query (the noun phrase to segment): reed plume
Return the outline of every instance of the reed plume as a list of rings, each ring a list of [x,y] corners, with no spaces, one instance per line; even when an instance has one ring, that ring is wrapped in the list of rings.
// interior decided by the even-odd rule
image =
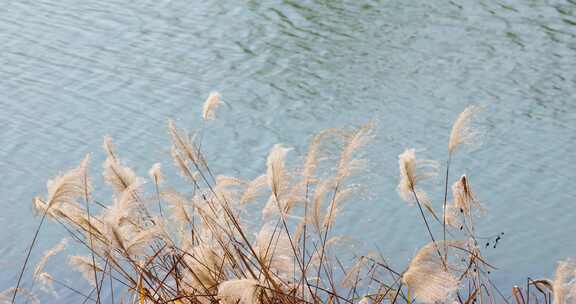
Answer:
[[[479,211],[484,211],[484,207],[479,203],[475,195],[470,186],[468,179],[466,175],[462,175],[452,186],[452,190],[454,202],[455,207],[459,208],[463,213],[470,216],[472,212],[473,208],[475,208]]]
[[[552,304],[565,304],[574,303],[576,300],[576,261],[572,259],[568,259],[559,262],[555,272],[555,276],[552,280],[546,279],[535,280],[530,283],[538,286],[542,286],[554,295]]]
[[[406,149],[403,153],[399,155],[400,180],[397,189],[400,196],[403,200],[409,203],[414,203],[416,199],[422,197],[422,198],[427,197],[424,191],[419,188],[418,185],[421,181],[437,176],[435,170],[437,167],[437,163],[430,160],[416,160],[415,149]],[[424,205],[431,207],[428,200],[424,199],[423,201]]]
[[[448,146],[448,150],[450,154],[454,153],[459,146],[463,144],[470,144],[474,142],[478,134],[478,133],[471,125],[475,115],[481,110],[478,106],[471,105],[466,108],[458,117],[454,123],[450,134]]]
[[[458,278],[447,270],[443,263],[442,256],[436,253],[437,248],[445,248],[444,242],[440,242],[440,244],[430,243],[420,249],[416,255],[411,261],[407,269],[404,273],[402,277],[403,282],[413,291],[416,298],[423,303],[429,303],[446,302],[453,293],[457,290],[459,283]],[[447,242],[447,246],[455,245],[453,241]]]
[[[68,259],[69,264],[74,268],[81,273],[85,280],[87,280],[91,285],[96,286],[97,283],[93,274],[95,271],[99,273],[103,272],[103,269],[99,265],[93,264],[92,258],[85,256],[70,256]]]
[[[159,185],[159,184],[163,183],[164,179],[163,175],[161,171],[161,164],[159,163],[155,163],[151,168],[148,173],[150,178],[151,178],[154,183]]]
[[[106,135],[103,146],[108,156],[103,165],[103,175],[105,180],[113,189],[115,193],[119,194],[129,188],[134,184],[140,180],[136,175],[132,169],[121,164],[120,160],[119,160],[114,151],[114,146],[111,137],[107,136]]]
[[[68,239],[63,239],[60,243],[45,252],[36,266],[33,273],[33,279],[39,282],[42,289],[52,294],[56,294],[52,286],[53,279],[51,275],[44,271],[44,269],[49,259],[65,249]]]
[[[273,194],[278,197],[285,190],[287,186],[286,182],[288,177],[285,168],[285,159],[287,154],[291,149],[278,144],[274,145],[269,154],[267,160],[267,179],[268,185],[272,191]]]
[[[202,116],[205,121],[214,120],[215,118],[215,110],[222,104],[221,99],[220,101],[221,95],[217,92],[211,92],[207,99],[206,100],[203,106],[203,111]]]

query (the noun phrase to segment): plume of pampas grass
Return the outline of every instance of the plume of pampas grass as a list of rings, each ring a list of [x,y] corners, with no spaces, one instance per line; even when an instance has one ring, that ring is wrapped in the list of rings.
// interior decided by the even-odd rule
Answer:
[[[570,304],[576,302],[576,262],[572,259],[568,259],[563,261],[558,262],[558,265],[556,269],[554,280],[546,279],[540,279],[531,281],[531,284],[535,285],[539,288],[544,288],[549,290],[553,295],[553,300],[552,304]]]
[[[436,243],[432,242],[420,249],[416,255],[411,261],[407,269],[402,276],[402,281],[413,291],[416,298],[423,303],[430,303],[445,302],[451,294],[457,290],[459,283],[458,279],[443,266],[442,258],[437,253],[438,248],[456,245],[451,241]]]
[[[554,301],[553,304],[564,304],[575,303],[576,299],[576,261],[571,259],[567,259],[569,260],[560,261],[557,266],[555,276],[551,283]]]
[[[215,110],[220,106],[222,102],[220,98],[221,98],[221,95],[217,92],[211,92],[205,102],[203,106],[203,111],[202,116],[205,121],[214,120],[215,118]]]
[[[233,280],[229,280],[221,283],[218,288],[218,295],[225,303],[230,304],[234,303],[245,304],[255,304],[260,303],[259,299],[261,291],[260,290],[258,281],[253,279],[237,279]]]
[[[138,180],[137,176],[130,168],[123,166],[118,162],[111,158],[107,158],[103,164],[104,170],[103,174],[105,180],[107,184],[111,186],[115,193],[122,193]]]
[[[426,208],[434,217],[438,221],[440,221],[432,206],[431,201],[426,193],[417,186],[419,182],[436,176],[437,162],[430,160],[416,160],[415,149],[406,149],[403,153],[398,156],[399,160],[400,179],[397,190],[401,198],[407,203],[412,204],[417,201]]]
[[[188,178],[193,182],[196,183],[197,179],[194,179],[194,174],[188,167],[188,163],[191,162],[196,171],[205,170],[211,172],[203,156],[200,152],[200,147],[195,143],[196,133],[192,137],[185,132],[177,128],[173,120],[168,120],[168,129],[173,145],[172,152],[172,156],[176,165],[180,170],[182,175]]]
[[[399,155],[400,180],[397,188],[401,198],[407,202],[414,202],[413,191],[417,192],[417,185],[420,181],[428,179],[436,175],[435,169],[437,168],[437,163],[430,160],[416,160],[415,149],[406,149],[403,153]],[[432,169],[434,170],[424,171],[421,169]]]
[[[155,163],[148,172],[148,173],[150,177],[154,182],[155,184],[160,185],[164,180],[163,175],[161,171],[161,164],[159,163]]]
[[[55,246],[45,252],[38,263],[37,264],[33,273],[33,277],[38,280],[49,259],[53,256],[64,250],[67,244],[68,239],[63,239],[62,241]]]
[[[94,272],[103,272],[102,268],[96,264],[93,263],[91,258],[86,256],[69,256],[68,261],[70,265],[82,274],[82,275],[92,286],[96,286],[95,278],[94,276]]]
[[[458,117],[454,123],[451,132],[449,140],[448,150],[451,155],[460,145],[473,143],[477,135],[477,131],[473,128],[472,129],[471,123],[476,113],[481,109],[477,106],[472,105],[467,107]]]
[[[159,185],[163,182],[163,175],[161,171],[161,164],[159,163],[155,163],[151,168],[148,173],[150,178],[153,180],[155,188],[157,201],[158,205],[158,209],[161,216],[163,217],[163,214],[160,193]]]
[[[105,135],[103,141],[103,145],[102,147],[106,153],[108,157],[112,158],[113,160],[117,160],[117,157],[115,151],[115,145],[114,145],[112,137],[109,135]]]
[[[356,171],[364,168],[366,162],[362,159],[356,159],[353,157],[355,152],[367,144],[373,137],[372,133],[374,125],[373,123],[368,123],[355,130],[349,137],[343,149],[340,154],[340,158],[337,167],[337,171],[336,175],[338,180],[341,180],[351,175]]]
[[[48,212],[50,208],[57,209],[63,207],[79,207],[76,200],[84,195],[86,190],[90,191],[92,188],[89,180],[84,180],[90,156],[88,154],[82,161],[78,167],[71,170],[48,181],[47,183],[48,195],[46,200],[35,198],[33,202],[35,209],[41,213]]]
[[[287,184],[287,175],[285,169],[285,160],[287,153],[292,149],[283,146],[279,144],[275,144],[271,150],[267,158],[267,179],[269,187],[271,188],[274,195],[278,197],[282,191],[286,188]]]
[[[136,175],[133,170],[121,164],[114,151],[114,146],[111,137],[107,136],[106,135],[103,146],[108,156],[103,165],[103,175],[105,180],[107,184],[111,186],[116,193],[121,193],[138,181],[140,180]]]
[[[468,179],[466,175],[462,175],[452,186],[452,191],[454,202],[454,206],[467,216],[471,216],[473,208],[481,212],[485,211],[484,207],[480,204],[470,186]]]
[[[129,222],[133,225],[141,221],[141,215],[138,211],[141,206],[138,202],[136,197],[132,194],[140,187],[140,182],[137,181],[120,194],[114,197],[112,205],[108,206],[103,212],[101,216],[102,221],[104,221],[120,227]]]

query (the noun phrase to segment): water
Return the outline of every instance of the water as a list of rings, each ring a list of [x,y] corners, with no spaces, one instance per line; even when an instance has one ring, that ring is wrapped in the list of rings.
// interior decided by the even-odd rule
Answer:
[[[0,12],[0,116],[2,123],[0,154],[0,188],[1,206],[0,291],[13,285],[38,218],[33,217],[31,198],[45,193],[45,181],[57,173],[74,165],[88,152],[93,152],[92,175],[99,176],[102,136],[113,135],[121,155],[141,176],[158,159],[171,168],[165,125],[170,116],[187,129],[199,128],[201,105],[209,90],[219,90],[229,106],[219,110],[219,119],[210,124],[205,139],[215,171],[250,178],[264,171],[266,154],[275,142],[295,146],[295,156],[302,152],[312,134],[325,128],[357,125],[374,118],[378,125],[376,138],[366,152],[371,165],[364,179],[367,200],[349,203],[340,218],[341,232],[358,238],[359,248],[377,248],[400,269],[428,238],[414,208],[407,207],[396,195],[397,155],[407,147],[415,147],[424,157],[444,160],[450,124],[467,104],[474,103],[485,107],[480,124],[485,133],[481,147],[456,155],[453,179],[466,171],[489,212],[479,223],[483,236],[506,232],[498,248],[486,251],[492,263],[498,267],[493,279],[508,292],[510,285],[523,283],[527,276],[538,277],[552,274],[557,260],[576,255],[574,208],[576,169],[576,2],[524,0],[492,1],[235,1],[140,1],[4,0]],[[65,235],[60,228],[51,223],[42,232],[34,258]],[[67,282],[78,277],[65,267],[52,265],[48,270]],[[60,299],[77,300],[72,293],[62,290]],[[436,182],[435,193],[442,193],[440,181]]]

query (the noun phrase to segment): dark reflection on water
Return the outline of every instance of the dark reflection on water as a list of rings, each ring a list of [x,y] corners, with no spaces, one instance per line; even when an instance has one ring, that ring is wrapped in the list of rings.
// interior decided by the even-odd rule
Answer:
[[[490,212],[480,223],[483,236],[507,232],[498,249],[487,251],[496,266],[495,281],[506,286],[524,282],[524,278],[551,274],[557,260],[576,254],[573,201],[576,196],[576,137],[576,2],[572,1],[251,1],[103,1],[39,1],[7,1],[0,12],[0,116],[3,122],[0,150],[2,208],[0,263],[0,290],[13,285],[22,256],[37,219],[32,217],[30,198],[45,192],[44,181],[61,170],[73,166],[88,151],[99,151],[102,135],[114,136],[122,154],[141,175],[158,159],[170,168],[165,122],[171,116],[189,128],[199,127],[201,103],[209,90],[218,89],[229,104],[208,130],[206,144],[217,172],[253,177],[264,170],[264,156],[275,142],[290,144],[301,154],[311,134],[325,128],[345,126],[375,119],[378,124],[377,138],[366,153],[372,164],[362,180],[366,185],[364,202],[349,203],[340,218],[341,232],[359,239],[359,250],[378,248],[400,268],[427,238],[414,210],[403,205],[395,193],[397,155],[406,147],[415,147],[426,157],[443,160],[451,121],[470,102],[486,107],[481,125],[485,132],[481,148],[457,155],[454,175],[467,172]],[[64,234],[52,224],[42,232],[39,248],[47,248]],[[64,280],[77,278],[64,267],[49,269]],[[94,153],[93,174],[97,176],[103,153]],[[63,291],[63,297],[74,297]]]

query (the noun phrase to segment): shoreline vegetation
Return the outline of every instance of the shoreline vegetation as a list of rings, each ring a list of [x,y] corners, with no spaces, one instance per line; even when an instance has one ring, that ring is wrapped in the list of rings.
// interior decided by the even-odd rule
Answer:
[[[202,151],[203,132],[210,120],[216,119],[215,111],[222,102],[218,93],[213,91],[205,102],[202,113],[203,127],[191,135],[169,121],[168,125],[173,163],[188,186],[178,190],[167,185],[159,163],[152,165],[147,178],[140,177],[123,163],[109,136],[103,140],[107,157],[103,165],[104,182],[114,191],[109,203],[100,202],[92,186],[93,176],[88,173],[90,154],[75,168],[57,176],[47,183],[47,196],[34,198],[33,206],[40,219],[15,286],[0,293],[1,303],[39,303],[38,292],[55,295],[57,290],[66,290],[75,294],[78,303],[221,303],[228,304],[301,303],[360,304],[379,303],[514,303],[518,304],[541,303],[565,304],[576,303],[576,261],[560,261],[553,279],[527,279],[525,286],[494,286],[490,273],[494,266],[482,256],[483,243],[477,239],[475,223],[486,210],[479,201],[467,175],[455,176],[450,165],[463,146],[474,143],[477,134],[473,121],[480,109],[474,105],[466,108],[454,122],[448,141],[444,172],[438,173],[439,163],[417,157],[415,149],[407,149],[398,156],[399,173],[398,194],[420,219],[429,239],[404,268],[389,265],[383,256],[371,251],[350,262],[338,258],[338,252],[332,248],[342,239],[333,230],[338,215],[346,201],[355,199],[357,188],[351,181],[367,164],[357,153],[373,138],[373,124],[369,123],[352,130],[328,129],[314,136],[300,166],[290,168],[284,161],[290,149],[282,145],[273,146],[266,160],[266,172],[252,180],[220,175],[211,170],[208,157]],[[48,222],[61,226],[70,236],[45,253],[34,268],[27,289],[21,287],[39,231]],[[62,252],[72,242],[82,249],[85,255],[68,255],[68,264],[82,275],[91,288],[72,286],[52,276],[44,269],[50,258]],[[443,181],[443,201],[432,203],[422,185],[439,174]],[[248,217],[249,210],[255,210],[262,215],[258,220]],[[433,234],[433,227],[441,227],[441,234]]]

